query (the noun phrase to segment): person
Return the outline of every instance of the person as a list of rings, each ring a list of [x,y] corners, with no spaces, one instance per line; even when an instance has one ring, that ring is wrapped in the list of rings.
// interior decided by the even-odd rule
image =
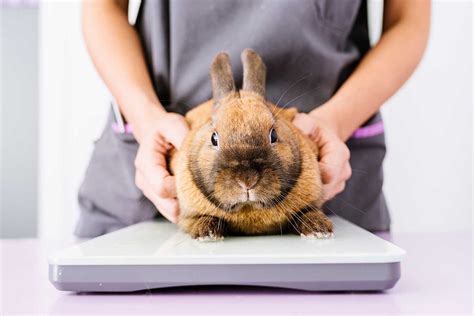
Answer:
[[[322,175],[326,211],[334,213],[370,230],[389,230],[390,217],[382,189],[383,180],[382,163],[386,152],[380,107],[409,77],[421,59],[427,42],[430,22],[430,2],[422,0],[384,0],[383,29],[379,42],[372,48],[369,43],[367,2],[362,0],[345,1],[321,0],[226,0],[222,1],[142,0],[135,25],[128,24],[128,0],[84,1],[83,8],[83,33],[89,53],[100,75],[115,99],[132,133],[117,133],[111,126],[115,122],[112,114],[95,148],[79,193],[81,211],[75,234],[81,237],[93,237],[156,216],[156,210],[173,223],[177,221],[179,213],[174,177],[167,170],[166,155],[171,148],[179,148],[189,129],[183,116],[191,108],[212,97],[208,71],[212,59],[219,51],[227,51],[233,61],[233,71],[237,78],[243,71],[238,57],[243,48],[252,48],[261,55],[267,66],[267,99],[281,106],[297,106],[299,113],[293,123],[314,140],[320,151],[319,163]]]

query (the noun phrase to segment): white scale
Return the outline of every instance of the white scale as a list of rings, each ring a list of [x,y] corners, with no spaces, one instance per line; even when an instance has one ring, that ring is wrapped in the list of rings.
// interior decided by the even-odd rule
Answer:
[[[333,239],[306,239],[296,235],[247,236],[227,237],[222,241],[214,242],[200,242],[179,231],[175,225],[164,221],[153,221],[140,223],[75,245],[54,255],[49,258],[49,278],[56,288],[67,291],[78,291],[125,292],[167,287],[201,285],[241,285],[266,286],[318,291],[333,291],[384,290],[393,287],[400,278],[400,263],[406,251],[339,217],[332,217],[335,229]]]

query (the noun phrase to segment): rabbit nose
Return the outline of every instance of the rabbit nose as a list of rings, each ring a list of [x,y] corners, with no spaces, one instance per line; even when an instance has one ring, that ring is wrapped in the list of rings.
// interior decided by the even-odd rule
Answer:
[[[241,188],[247,191],[253,188],[257,184],[258,180],[257,176],[252,178],[242,179],[237,180],[237,182]]]

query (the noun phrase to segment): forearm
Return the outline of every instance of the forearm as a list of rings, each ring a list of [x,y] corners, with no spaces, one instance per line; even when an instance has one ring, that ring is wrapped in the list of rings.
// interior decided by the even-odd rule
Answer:
[[[309,114],[318,118],[322,117],[332,125],[342,140],[347,140],[355,130],[374,114],[378,111],[382,104],[401,87],[415,69],[421,58],[425,48],[428,36],[430,10],[428,1],[410,1],[410,4],[404,8],[399,8],[400,1],[386,1],[383,34],[378,44],[366,54],[354,72],[329,101]]]
[[[135,29],[128,22],[127,14],[128,0],[116,1],[112,0],[90,1],[85,0],[83,6],[83,31],[86,44],[92,59],[100,75],[117,102],[126,119],[133,125],[135,137],[140,141],[143,135],[153,122],[153,118],[165,111],[155,93],[146,65],[140,41]]]

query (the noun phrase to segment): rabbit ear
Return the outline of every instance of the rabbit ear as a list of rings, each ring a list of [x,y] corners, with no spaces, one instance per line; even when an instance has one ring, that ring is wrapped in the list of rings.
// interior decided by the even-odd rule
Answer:
[[[230,93],[235,92],[235,85],[231,68],[229,56],[226,52],[220,52],[214,59],[212,63],[210,73],[212,85],[214,103],[218,103],[222,99]]]
[[[242,90],[246,91],[250,91],[258,94],[263,98],[265,98],[266,68],[266,67],[261,58],[256,52],[251,49],[247,48],[242,52],[241,57],[243,65],[243,85]]]

